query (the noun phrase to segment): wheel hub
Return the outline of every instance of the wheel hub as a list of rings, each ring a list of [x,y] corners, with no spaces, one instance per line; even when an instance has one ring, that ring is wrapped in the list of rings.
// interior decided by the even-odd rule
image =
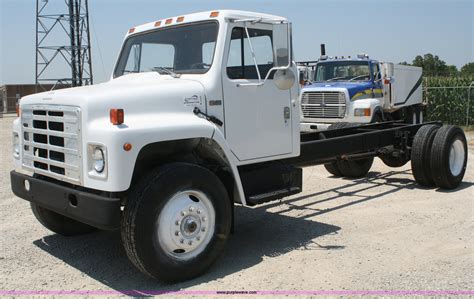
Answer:
[[[449,157],[449,164],[451,172],[453,176],[456,176],[460,174],[462,170],[464,165],[465,155],[464,146],[462,141],[458,139],[456,139],[451,146]]]
[[[202,252],[208,243],[209,243],[214,231],[215,212],[211,202],[207,196],[200,192],[196,191],[184,191],[173,196],[167,203],[160,214],[158,224],[158,235],[161,246],[168,254],[176,258],[183,259],[188,259]]]

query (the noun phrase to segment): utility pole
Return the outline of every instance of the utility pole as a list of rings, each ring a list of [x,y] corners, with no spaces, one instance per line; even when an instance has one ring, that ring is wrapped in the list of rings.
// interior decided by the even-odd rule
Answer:
[[[36,0],[36,79],[37,91],[45,90],[41,86],[46,84],[51,85],[71,86],[72,87],[93,84],[92,66],[89,23],[88,0]]]

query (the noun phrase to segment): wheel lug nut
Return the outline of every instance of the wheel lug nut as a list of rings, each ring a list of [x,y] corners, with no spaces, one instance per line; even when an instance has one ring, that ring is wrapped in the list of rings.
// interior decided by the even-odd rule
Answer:
[[[178,220],[176,220],[175,223],[175,225],[178,225],[176,226],[180,225],[180,221]]]
[[[178,232],[177,230],[175,233],[175,236],[179,236],[180,234],[179,230]]]
[[[201,212],[201,210],[199,208],[197,211],[197,214],[200,214]]]
[[[188,245],[192,245],[192,241],[190,241],[189,240]]]
[[[184,239],[181,239],[180,242],[182,245],[184,243]]]
[[[200,241],[201,237],[200,239],[200,236],[198,236],[196,237],[197,241]]]
[[[204,231],[206,230],[204,226],[201,230],[202,232],[206,232]]]
[[[207,220],[206,217],[202,217],[202,221],[205,222]]]
[[[186,213],[183,211],[181,212],[181,216],[185,216]]]
[[[194,210],[194,207],[190,207],[189,210],[191,212],[195,211]]]

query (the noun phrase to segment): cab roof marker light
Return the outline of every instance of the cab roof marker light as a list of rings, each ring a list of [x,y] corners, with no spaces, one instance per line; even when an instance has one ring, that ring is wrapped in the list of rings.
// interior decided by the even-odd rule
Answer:
[[[171,24],[173,20],[171,17],[169,20],[168,18],[165,22],[166,25]]]
[[[211,11],[210,18],[214,18],[219,16],[219,12],[217,11],[213,11],[212,13]]]
[[[128,34],[131,34],[135,32],[135,28],[130,28],[128,32]]]
[[[177,18],[176,22],[183,22],[184,20],[184,16],[181,16]]]
[[[161,23],[161,21],[158,21],[154,23],[154,27],[157,27],[161,26],[162,21]]]

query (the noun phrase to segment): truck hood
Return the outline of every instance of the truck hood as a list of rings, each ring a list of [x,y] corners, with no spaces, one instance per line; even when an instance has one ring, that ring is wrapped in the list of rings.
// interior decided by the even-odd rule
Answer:
[[[22,98],[20,102],[20,108],[25,105],[67,105],[80,107],[83,115],[90,120],[102,117],[107,117],[111,108],[123,108],[128,116],[141,114],[145,111],[152,113],[172,113],[189,112],[195,107],[203,107],[205,103],[204,89],[200,81],[180,78],[173,78],[167,75],[161,75],[155,72],[149,72],[125,75],[102,84],[57,90],[35,94]]]
[[[343,88],[348,90],[349,96],[351,99],[358,93],[363,92],[368,89],[370,90],[373,86],[372,82],[316,82],[309,85],[305,86],[303,91],[306,89],[317,88],[321,91],[321,88],[328,88],[328,90],[332,88]]]

